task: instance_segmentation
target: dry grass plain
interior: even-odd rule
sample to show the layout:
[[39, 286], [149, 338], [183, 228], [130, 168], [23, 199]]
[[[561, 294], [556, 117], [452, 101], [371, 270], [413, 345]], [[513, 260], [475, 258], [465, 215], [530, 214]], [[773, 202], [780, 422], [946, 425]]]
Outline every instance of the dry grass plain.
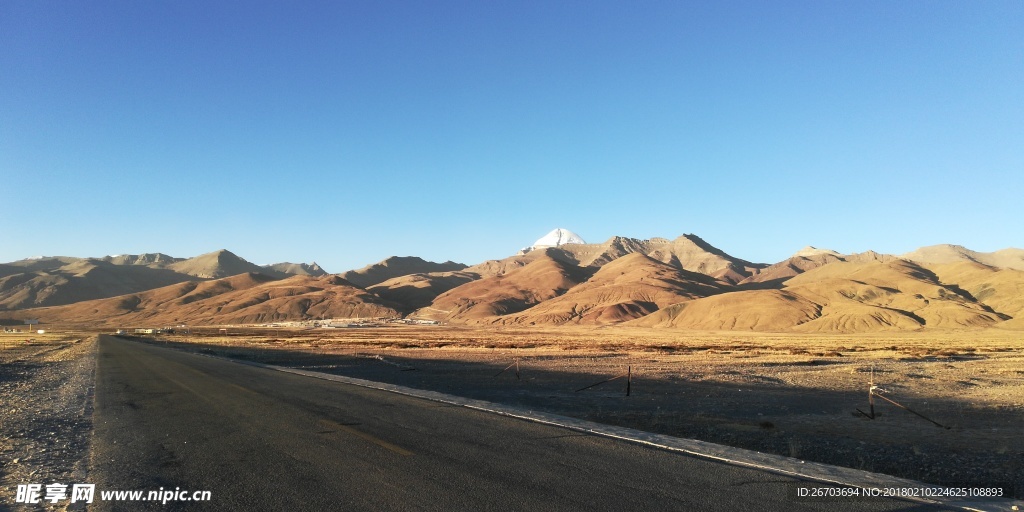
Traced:
[[[210, 328], [164, 337], [163, 342], [215, 354], [382, 381], [526, 407], [581, 418], [948, 485], [1013, 485], [1019, 498], [1024, 490], [1024, 333], [999, 330], [903, 334], [812, 335], [677, 331], [630, 328], [546, 328], [528, 329], [390, 326], [375, 328], [321, 329], [302, 330], [229, 328], [225, 334]], [[874, 420], [857, 415], [856, 409], [867, 411], [871, 376], [885, 396], [928, 418], [923, 418], [876, 397]], [[586, 386], [627, 373], [631, 369], [630, 396], [626, 396], [625, 376], [580, 392]]]

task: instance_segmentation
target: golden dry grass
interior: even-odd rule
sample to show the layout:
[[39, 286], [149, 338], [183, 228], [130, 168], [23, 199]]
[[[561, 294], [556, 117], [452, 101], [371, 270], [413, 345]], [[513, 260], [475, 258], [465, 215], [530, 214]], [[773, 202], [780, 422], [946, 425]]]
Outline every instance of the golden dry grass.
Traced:
[[83, 337], [82, 333], [76, 331], [56, 330], [43, 329], [47, 332], [43, 334], [38, 334], [35, 330], [18, 333], [0, 333], [0, 350], [21, 347], [27, 345], [77, 341]]
[[639, 376], [711, 382], [755, 382], [770, 374], [780, 385], [844, 391], [866, 391], [871, 369], [876, 368], [876, 381], [905, 387], [905, 393], [938, 398], [948, 398], [1020, 408], [1024, 415], [1024, 333], [999, 330], [921, 333], [834, 335], [792, 334], [770, 334], [754, 332], [670, 331], [660, 329], [567, 327], [551, 328], [395, 327], [291, 330], [262, 328], [228, 327], [228, 335], [220, 335], [218, 328], [193, 328], [189, 335], [177, 334], [169, 338], [213, 345], [336, 353], [371, 352], [418, 358], [500, 363], [514, 359], [545, 361], [556, 367], [561, 357], [589, 373], [613, 372], [631, 364]]

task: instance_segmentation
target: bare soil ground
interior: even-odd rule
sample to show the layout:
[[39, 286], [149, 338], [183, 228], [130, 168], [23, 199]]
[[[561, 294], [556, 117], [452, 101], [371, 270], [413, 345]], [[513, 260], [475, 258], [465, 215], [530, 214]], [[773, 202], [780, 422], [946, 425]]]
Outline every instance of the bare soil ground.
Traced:
[[[225, 334], [216, 329], [165, 336], [161, 342], [208, 353], [387, 382], [509, 404], [670, 435], [708, 441], [946, 485], [1013, 486], [1017, 498], [1024, 496], [1024, 333], [998, 330], [914, 335], [787, 335], [688, 332], [616, 328], [488, 329], [402, 326], [398, 327], [298, 330], [229, 328]], [[926, 418], [875, 397], [874, 420], [857, 414], [857, 408], [868, 413], [871, 376], [887, 397]], [[627, 369], [631, 372], [630, 395], [626, 397]], [[580, 389], [617, 376], [621, 377], [585, 390]]]
[[[92, 390], [94, 385], [95, 355], [94, 339], [78, 333], [20, 334], [0, 334], [0, 505], [15, 502], [17, 486], [23, 484], [62, 484], [84, 483], [91, 425]], [[55, 508], [64, 509], [65, 502]]]

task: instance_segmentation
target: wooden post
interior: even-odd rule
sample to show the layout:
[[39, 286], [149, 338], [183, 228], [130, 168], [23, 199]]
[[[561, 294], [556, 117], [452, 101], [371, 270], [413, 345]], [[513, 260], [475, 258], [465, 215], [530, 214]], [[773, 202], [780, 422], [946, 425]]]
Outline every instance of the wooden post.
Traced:
[[870, 418], [873, 419], [875, 418], [874, 405], [874, 385], [869, 390], [869, 404]]
[[874, 392], [876, 388], [874, 384], [874, 369], [875, 367], [873, 362], [871, 372], [869, 387], [869, 400], [870, 414], [870, 418], [875, 419], [874, 404]]
[[630, 396], [631, 392], [631, 366], [627, 366], [627, 381], [626, 396]]

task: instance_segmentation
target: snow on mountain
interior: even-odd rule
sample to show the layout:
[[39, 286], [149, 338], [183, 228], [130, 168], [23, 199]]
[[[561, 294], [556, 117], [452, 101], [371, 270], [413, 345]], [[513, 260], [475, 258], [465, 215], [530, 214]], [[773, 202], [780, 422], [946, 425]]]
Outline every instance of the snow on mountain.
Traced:
[[530, 248], [533, 249], [548, 247], [556, 247], [567, 244], [587, 244], [581, 237], [568, 229], [558, 228], [537, 240]]

